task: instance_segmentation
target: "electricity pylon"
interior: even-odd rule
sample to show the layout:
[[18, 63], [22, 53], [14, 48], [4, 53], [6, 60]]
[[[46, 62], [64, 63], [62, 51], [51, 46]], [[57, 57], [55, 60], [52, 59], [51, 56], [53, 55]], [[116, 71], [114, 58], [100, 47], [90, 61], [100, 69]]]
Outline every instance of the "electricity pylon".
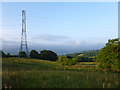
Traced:
[[28, 49], [27, 42], [26, 29], [26, 11], [24, 10], [22, 10], [22, 29], [21, 40], [20, 51], [22, 51], [26, 52], [26, 53], [28, 57]]

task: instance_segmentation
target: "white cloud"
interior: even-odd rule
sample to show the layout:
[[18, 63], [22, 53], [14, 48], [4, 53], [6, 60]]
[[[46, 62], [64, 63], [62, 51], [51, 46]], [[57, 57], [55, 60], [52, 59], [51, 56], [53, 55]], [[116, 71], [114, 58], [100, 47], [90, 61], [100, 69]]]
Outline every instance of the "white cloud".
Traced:
[[76, 40], [75, 44], [78, 45], [80, 45], [80, 40]]

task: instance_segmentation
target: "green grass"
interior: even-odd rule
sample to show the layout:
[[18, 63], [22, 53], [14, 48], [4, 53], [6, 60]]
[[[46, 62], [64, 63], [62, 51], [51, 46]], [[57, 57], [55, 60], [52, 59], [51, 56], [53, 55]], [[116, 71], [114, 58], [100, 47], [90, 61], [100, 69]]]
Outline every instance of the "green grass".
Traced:
[[58, 63], [50, 61], [35, 59], [31, 59], [17, 58], [3, 58], [2, 62], [3, 60], [2, 64], [3, 66], [3, 70], [11, 70], [9, 71], [13, 70], [11, 71], [16, 70], [18, 71], [19, 70], [45, 70], [56, 69], [56, 67], [58, 64]]
[[76, 64], [80, 65], [95, 65], [99, 63], [97, 62], [80, 62]]
[[[110, 72], [98, 71], [94, 69], [96, 68], [89, 69], [90, 65], [96, 67], [94, 66], [98, 63], [91, 62], [91, 63], [86, 62], [78, 63], [77, 65], [73, 66], [69, 66], [69, 70], [67, 66], [61, 69], [62, 66], [57, 62], [41, 60], [37, 59], [29, 59], [11, 58], [3, 58], [3, 63], [2, 61], [3, 67], [2, 66], [3, 71], [2, 75], [3, 83], [2, 81], [3, 88], [6, 87], [19, 88], [117, 88], [119, 87], [120, 89], [120, 73], [118, 72]], [[80, 66], [78, 67], [83, 69], [77, 69], [79, 68], [75, 66]], [[76, 69], [71, 69], [74, 67]], [[83, 67], [85, 68], [82, 68]]]

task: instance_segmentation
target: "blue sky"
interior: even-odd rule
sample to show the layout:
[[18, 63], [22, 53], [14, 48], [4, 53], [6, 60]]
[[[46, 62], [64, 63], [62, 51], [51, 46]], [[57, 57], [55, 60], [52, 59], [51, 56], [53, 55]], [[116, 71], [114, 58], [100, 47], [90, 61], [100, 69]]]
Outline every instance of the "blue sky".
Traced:
[[2, 4], [2, 14], [3, 30], [2, 28], [3, 35], [3, 39], [2, 37], [3, 43], [3, 49], [7, 52], [13, 51], [14, 49], [17, 53], [19, 50], [20, 45], [21, 29], [21, 18], [22, 18], [21, 14], [22, 10], [26, 10], [27, 21], [27, 37], [29, 50], [34, 49], [38, 50], [39, 51], [43, 49], [49, 49], [53, 50], [58, 53], [69, 53], [84, 50], [90, 50], [99, 49], [103, 47], [109, 38], [110, 39], [117, 38], [118, 36], [118, 3], [116, 2], [74, 2], [76, 3], [70, 2], [65, 2], [67, 3], [59, 2], [34, 2], [36, 3], [30, 2], [15, 2], [17, 3], [9, 2], [11, 3], [6, 2]]

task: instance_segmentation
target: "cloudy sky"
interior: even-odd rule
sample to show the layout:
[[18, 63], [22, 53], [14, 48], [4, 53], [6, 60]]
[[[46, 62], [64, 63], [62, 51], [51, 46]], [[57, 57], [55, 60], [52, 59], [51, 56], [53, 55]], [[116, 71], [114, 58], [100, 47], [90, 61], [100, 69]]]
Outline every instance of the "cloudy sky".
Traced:
[[22, 24], [22, 10], [26, 10], [26, 14], [27, 20], [26, 22], [27, 26], [27, 36], [28, 46], [29, 50], [34, 49], [38, 51], [45, 49], [53, 50], [59, 54], [71, 53], [74, 52], [86, 50], [94, 50], [99, 49], [103, 47], [109, 38], [110, 39], [117, 38], [118, 36], [118, 3], [116, 2], [75, 2], [77, 3], [69, 2], [44, 2], [15, 2], [5, 2], [3, 3], [2, 4], [2, 38], [0, 37], [3, 41], [3, 47], [2, 49], [7, 53], [15, 53], [19, 51], [21, 38]]

